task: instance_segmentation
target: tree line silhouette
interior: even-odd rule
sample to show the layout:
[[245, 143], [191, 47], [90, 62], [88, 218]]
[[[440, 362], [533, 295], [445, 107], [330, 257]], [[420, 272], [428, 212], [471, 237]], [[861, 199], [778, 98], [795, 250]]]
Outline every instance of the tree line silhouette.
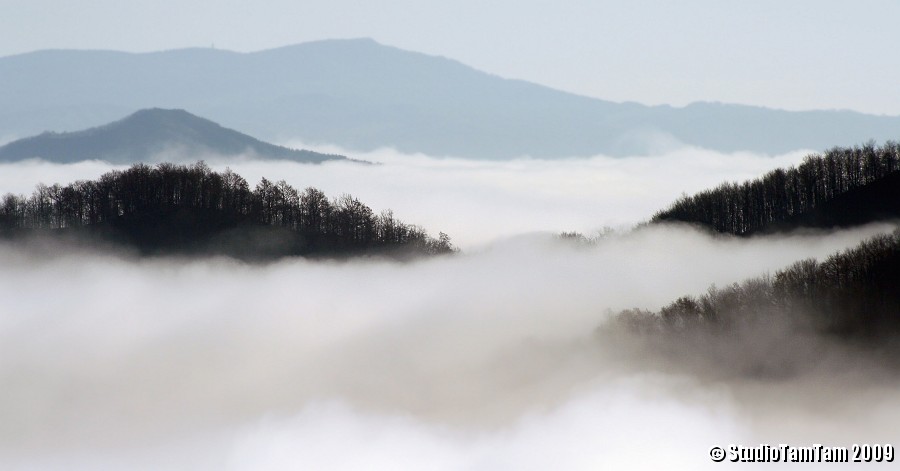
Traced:
[[209, 239], [219, 233], [237, 228], [269, 228], [256, 234], [283, 242], [276, 251], [282, 254], [351, 253], [398, 249], [426, 254], [450, 253], [455, 250], [446, 234], [442, 233], [435, 239], [419, 226], [403, 223], [389, 209], [375, 214], [371, 208], [347, 193], [331, 200], [319, 189], [311, 187], [298, 191], [283, 180], [274, 182], [264, 178], [252, 189], [244, 178], [228, 169], [220, 173], [213, 171], [202, 161], [192, 165], [160, 164], [153, 166], [137, 164], [125, 170], [108, 172], [96, 180], [83, 180], [64, 186], [39, 184], [30, 196], [6, 194], [0, 202], [0, 231], [10, 234], [26, 234], [48, 230], [96, 228], [108, 229], [147, 249], [177, 249], [193, 244], [192, 239]]
[[634, 330], [645, 332], [689, 331], [696, 328], [709, 328], [729, 331], [756, 322], [785, 325], [785, 321], [810, 321], [815, 330], [845, 336], [877, 337], [900, 333], [900, 228], [889, 234], [879, 235], [864, 241], [854, 248], [833, 255], [821, 262], [811, 259], [799, 261], [771, 276], [762, 276], [721, 288], [712, 287], [702, 297], [682, 296], [656, 313], [638, 309], [622, 311], [617, 319]]
[[722, 233], [745, 235], [762, 230], [773, 224], [809, 212], [842, 195], [900, 171], [900, 143], [889, 141], [877, 148], [872, 141], [860, 147], [835, 147], [820, 155], [809, 155], [799, 166], [773, 170], [760, 178], [742, 183], [727, 182], [692, 196], [682, 196], [668, 208], [657, 213], [652, 217], [652, 222], [677, 221], [701, 224]]

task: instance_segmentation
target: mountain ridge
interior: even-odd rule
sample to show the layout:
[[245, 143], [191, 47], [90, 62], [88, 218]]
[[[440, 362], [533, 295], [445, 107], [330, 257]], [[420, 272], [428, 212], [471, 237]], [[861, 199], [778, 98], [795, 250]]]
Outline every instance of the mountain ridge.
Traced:
[[247, 53], [198, 48], [142, 53], [106, 51], [38, 51], [0, 59], [0, 104], [0, 134], [25, 135], [51, 128], [69, 130], [98, 124], [136, 109], [154, 107], [189, 109], [223, 124], [271, 141], [294, 139], [362, 151], [392, 146], [401, 151], [485, 159], [502, 159], [523, 156], [547, 158], [597, 155], [649, 154], [648, 143], [654, 137], [724, 152], [747, 151], [770, 154], [895, 138], [900, 131], [900, 117], [871, 115], [843, 110], [787, 111], [755, 106], [700, 102], [681, 107], [606, 101], [481, 71], [455, 60], [386, 46], [370, 39], [316, 41]]

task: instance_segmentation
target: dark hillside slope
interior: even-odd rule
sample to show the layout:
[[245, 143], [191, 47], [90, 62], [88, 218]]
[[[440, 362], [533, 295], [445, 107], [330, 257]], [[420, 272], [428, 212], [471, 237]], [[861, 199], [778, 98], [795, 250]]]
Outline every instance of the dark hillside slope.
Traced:
[[[654, 312], [637, 308], [621, 311], [595, 330], [596, 339], [626, 359], [640, 362], [648, 367], [665, 371], [684, 370], [710, 379], [737, 378], [754, 382], [782, 382], [792, 379], [812, 379], [818, 386], [824, 378], [837, 378], [841, 381], [858, 381], [861, 373], [874, 372], [891, 392], [896, 389], [896, 374], [900, 369], [900, 229], [893, 233], [876, 236], [851, 249], [832, 255], [821, 261], [810, 259], [799, 261], [771, 275], [765, 275], [723, 287], [711, 286], [705, 294], [683, 296]], [[816, 395], [814, 391], [808, 399], [815, 403]]]
[[876, 236], [846, 251], [835, 254], [820, 262], [814, 259], [803, 260], [776, 272], [773, 276], [763, 276], [721, 288], [711, 287], [706, 294], [698, 296], [683, 296], [655, 313], [638, 310], [623, 311], [619, 318], [639, 330], [652, 331], [689, 331], [703, 329], [737, 332], [759, 324], [790, 329], [807, 329], [840, 337], [891, 338], [900, 335], [900, 228], [889, 234]]
[[821, 155], [811, 155], [798, 167], [774, 170], [760, 178], [742, 183], [725, 183], [713, 189], [679, 199], [669, 207], [653, 216], [652, 222], [682, 222], [700, 225], [718, 232], [742, 235], [779, 230], [788, 230], [800, 227], [822, 227], [847, 226], [895, 218], [900, 214], [900, 175], [900, 144], [889, 141], [877, 148], [873, 144], [851, 148], [834, 148]]
[[860, 225], [876, 221], [891, 220], [900, 220], [900, 171], [896, 171], [888, 175], [863, 186], [852, 189], [834, 198], [811, 210], [772, 224], [765, 228], [765, 232], [778, 232], [790, 230], [799, 227], [821, 228], [848, 227]]
[[366, 254], [384, 254], [402, 256], [448, 253], [454, 250], [446, 234], [431, 239], [423, 228], [401, 222], [388, 210], [376, 215], [371, 208], [349, 195], [330, 200], [319, 190], [310, 187], [299, 192], [283, 181], [273, 182], [263, 178], [252, 191], [245, 179], [230, 171], [218, 173], [199, 163], [191, 166], [160, 164], [154, 167], [138, 164], [124, 171], [112, 171], [93, 181], [79, 181], [69, 185], [38, 186], [30, 197], [7, 194], [0, 202], [0, 236], [16, 239], [38, 236], [63, 238], [74, 237], [122, 243], [143, 253], [222, 254], [244, 258], [263, 259], [292, 255], [337, 257]]

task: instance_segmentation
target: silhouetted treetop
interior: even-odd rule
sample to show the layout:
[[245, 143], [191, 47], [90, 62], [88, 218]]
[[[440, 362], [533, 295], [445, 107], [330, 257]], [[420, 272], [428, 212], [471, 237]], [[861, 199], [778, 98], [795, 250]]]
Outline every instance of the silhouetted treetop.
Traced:
[[774, 170], [760, 178], [742, 183], [724, 183], [713, 189], [680, 198], [668, 208], [653, 215], [652, 222], [676, 221], [700, 224], [718, 232], [745, 235], [765, 230], [788, 229], [799, 226], [825, 227], [856, 225], [885, 218], [900, 217], [900, 143], [889, 141], [878, 148], [871, 142], [861, 147], [829, 149], [822, 155], [809, 155], [800, 166]]
[[159, 164], [155, 166], [136, 164], [126, 170], [108, 172], [96, 180], [80, 181], [64, 186], [38, 184], [31, 196], [6, 194], [0, 202], [0, 232], [13, 236], [26, 234], [70, 231], [109, 234], [149, 252], [170, 251], [178, 252], [199, 250], [253, 256], [258, 248], [262, 256], [374, 253], [395, 252], [430, 254], [449, 253], [455, 250], [445, 233], [435, 240], [421, 227], [400, 222], [389, 209], [376, 214], [365, 204], [347, 193], [330, 200], [318, 189], [312, 187], [299, 191], [282, 180], [274, 182], [264, 178], [252, 188], [244, 178], [228, 169], [220, 173], [212, 171], [203, 161], [192, 165]]
[[644, 332], [684, 332], [699, 328], [733, 331], [750, 324], [785, 325], [804, 323], [818, 331], [846, 336], [887, 337], [900, 334], [900, 228], [892, 233], [873, 237], [848, 250], [835, 254], [820, 262], [814, 259], [805, 259], [776, 272], [774, 276], [762, 276], [721, 288], [711, 287], [706, 294], [699, 296], [683, 296], [655, 313], [634, 309], [621, 312], [617, 318], [632, 329]]

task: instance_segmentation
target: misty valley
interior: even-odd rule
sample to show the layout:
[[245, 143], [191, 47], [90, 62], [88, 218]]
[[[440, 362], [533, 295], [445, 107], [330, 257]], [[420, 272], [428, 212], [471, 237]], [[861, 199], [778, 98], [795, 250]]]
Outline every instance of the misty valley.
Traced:
[[[423, 227], [401, 222], [389, 208], [378, 213], [347, 193], [331, 197], [310, 185], [300, 192], [285, 180], [260, 179], [255, 187], [228, 166], [190, 163], [136, 164], [104, 171], [97, 179], [37, 185], [30, 195], [8, 193], [0, 203], [4, 292], [2, 436], [10, 462], [55, 467], [75, 453], [91, 465], [156, 467], [170, 458], [187, 467], [220, 466], [242, 469], [273, 453], [285, 462], [313, 462], [354, 468], [362, 462], [341, 460], [323, 448], [330, 438], [364, 451], [359, 460], [393, 462], [383, 451], [420, 442], [429, 461], [435, 453], [474, 464], [488, 456], [512, 467], [529, 460], [542, 465], [590, 452], [594, 444], [573, 445], [566, 437], [624, 428], [620, 445], [646, 436], [637, 424], [654, 422], [660, 415], [688, 421], [702, 433], [804, 440], [811, 430], [801, 427], [783, 434], [786, 417], [801, 417], [837, 439], [891, 430], [895, 415], [861, 411], [845, 394], [858, 394], [887, 408], [895, 403], [900, 267], [898, 172], [900, 146], [890, 143], [833, 149], [741, 183], [730, 183], [680, 197], [632, 226], [595, 233], [541, 232], [454, 247], [446, 233], [432, 239]], [[356, 171], [375, 179], [409, 161], [386, 159], [380, 166], [346, 161], [333, 164], [230, 162], [254, 175], [282, 169], [298, 184], [313, 167], [340, 180]], [[440, 160], [412, 162], [438, 169], [409, 177], [434, 190], [448, 170], [459, 178], [445, 190], [448, 197], [484, 177], [485, 168]], [[554, 452], [540, 459], [519, 449], [536, 439]], [[748, 413], [758, 421], [751, 431], [735, 429]], [[49, 444], [56, 450], [44, 459], [26, 458]], [[23, 171], [36, 162], [3, 165], [5, 172]], [[403, 191], [388, 198], [366, 193], [402, 205]], [[703, 448], [693, 436], [679, 446]], [[653, 431], [669, 441], [671, 429]], [[522, 160], [514, 166], [542, 165]]]
[[358, 39], [320, 41], [251, 53], [199, 48], [143, 53], [50, 49], [0, 58], [0, 470], [471, 470], [717, 469], [742, 461], [773, 461], [778, 449], [815, 446], [863, 448], [869, 461], [840, 465], [851, 469], [896, 467], [892, 446], [900, 446], [900, 147], [900, 117], [841, 110], [797, 111], [718, 103], [694, 103], [681, 107], [600, 100], [483, 72], [455, 61]]

